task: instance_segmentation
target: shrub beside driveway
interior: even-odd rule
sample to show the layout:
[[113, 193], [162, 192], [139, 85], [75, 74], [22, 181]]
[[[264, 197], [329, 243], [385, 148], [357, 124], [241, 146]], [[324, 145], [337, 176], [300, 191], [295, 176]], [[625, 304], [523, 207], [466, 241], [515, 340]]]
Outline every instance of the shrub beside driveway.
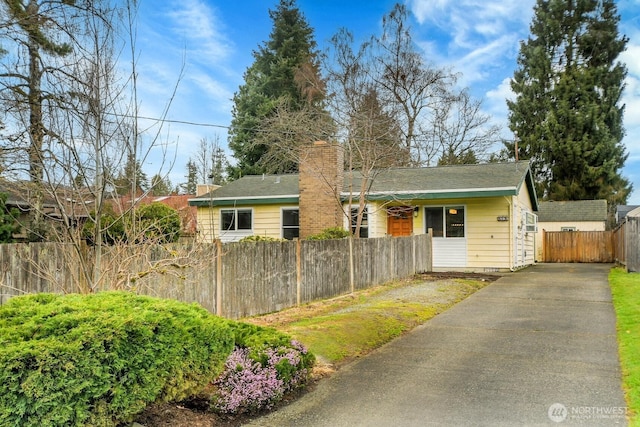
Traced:
[[623, 384], [630, 416], [629, 426], [640, 426], [640, 302], [640, 273], [626, 273], [622, 268], [615, 268], [610, 271], [609, 279], [617, 320], [617, 331], [619, 347], [619, 352], [623, 377]]

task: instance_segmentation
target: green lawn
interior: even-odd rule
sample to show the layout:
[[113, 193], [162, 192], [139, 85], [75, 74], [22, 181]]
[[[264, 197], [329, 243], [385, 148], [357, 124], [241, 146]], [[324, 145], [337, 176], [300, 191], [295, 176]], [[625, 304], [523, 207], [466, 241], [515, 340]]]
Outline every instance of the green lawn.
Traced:
[[617, 320], [617, 329], [620, 358], [623, 376], [623, 385], [630, 414], [629, 426], [640, 426], [640, 302], [640, 273], [626, 273], [622, 268], [613, 268], [610, 273], [609, 278]]
[[404, 297], [398, 297], [398, 293], [403, 289], [419, 286], [424, 280], [417, 279], [409, 282], [394, 282], [329, 300], [321, 301], [282, 311], [274, 314], [245, 319], [245, 321], [275, 328], [290, 335], [304, 344], [322, 361], [333, 365], [340, 364], [366, 354], [428, 320], [490, 283], [489, 281], [461, 279], [433, 280], [434, 288], [431, 293], [417, 294], [410, 292]]

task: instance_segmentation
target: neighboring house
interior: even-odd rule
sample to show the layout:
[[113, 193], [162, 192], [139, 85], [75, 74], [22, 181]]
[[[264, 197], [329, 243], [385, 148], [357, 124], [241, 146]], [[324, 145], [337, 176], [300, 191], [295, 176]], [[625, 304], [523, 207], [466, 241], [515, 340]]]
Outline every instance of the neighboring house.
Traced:
[[545, 201], [539, 202], [538, 219], [538, 232], [536, 236], [536, 261], [543, 260], [543, 231], [605, 231], [608, 215], [606, 199], [599, 200], [561, 201]]
[[[179, 214], [181, 221], [181, 233], [183, 237], [188, 236], [195, 236], [197, 228], [197, 216], [195, 207], [190, 206], [189, 201], [195, 195], [171, 195], [161, 196], [143, 195], [134, 199], [133, 204], [139, 206], [154, 203], [162, 203], [176, 210]], [[123, 196], [119, 198], [113, 199], [109, 201], [117, 212], [122, 212], [130, 208], [132, 204], [130, 196]]]
[[629, 213], [634, 210], [637, 209], [640, 205], [618, 205], [616, 208], [616, 224], [620, 224]]
[[224, 242], [236, 241], [246, 236], [257, 235], [289, 239], [308, 236], [331, 226], [353, 227], [353, 214], [358, 208], [358, 188], [368, 188], [360, 237], [383, 237], [433, 233], [433, 269], [488, 271], [516, 269], [534, 263], [537, 200], [528, 162], [449, 166], [424, 168], [396, 168], [380, 170], [373, 180], [362, 187], [362, 177], [357, 173], [343, 172], [341, 150], [335, 145], [315, 143], [300, 165], [300, 174], [245, 176], [211, 192], [189, 200], [190, 205], [197, 207], [198, 240], [208, 242], [218, 239]]
[[[19, 213], [16, 219], [20, 226], [20, 230], [13, 235], [14, 240], [19, 242], [28, 240], [29, 236], [29, 229], [31, 221], [31, 214], [34, 209], [32, 205], [33, 194], [31, 190], [32, 184], [27, 181], [10, 181], [0, 178], [0, 192], [7, 195], [6, 205], [9, 209], [13, 208], [17, 209]], [[42, 209], [43, 219], [52, 227], [58, 226], [62, 221], [62, 217], [60, 207], [55, 198], [49, 194], [45, 194], [43, 198]]]
[[[73, 227], [81, 229], [95, 208], [95, 196], [90, 188], [74, 189], [59, 186], [54, 193], [50, 191], [45, 193], [43, 203], [43, 216], [50, 225], [56, 227]], [[17, 208], [19, 212], [18, 221], [21, 225], [21, 231], [13, 236], [16, 241], [23, 241], [27, 239], [31, 212], [33, 208], [31, 204], [32, 197], [29, 190], [32, 185], [28, 182], [13, 182], [0, 179], [0, 192], [8, 195], [6, 205], [10, 208]], [[147, 195], [136, 197], [132, 203], [136, 206], [157, 202], [162, 203], [178, 211], [181, 219], [182, 236], [194, 236], [197, 228], [196, 221], [196, 208], [189, 205], [188, 201], [194, 195], [178, 195], [156, 196]], [[121, 197], [105, 197], [105, 202], [111, 205], [115, 211], [121, 213], [130, 208], [132, 204], [130, 195]], [[216, 187], [211, 185], [203, 188], [211, 188]]]

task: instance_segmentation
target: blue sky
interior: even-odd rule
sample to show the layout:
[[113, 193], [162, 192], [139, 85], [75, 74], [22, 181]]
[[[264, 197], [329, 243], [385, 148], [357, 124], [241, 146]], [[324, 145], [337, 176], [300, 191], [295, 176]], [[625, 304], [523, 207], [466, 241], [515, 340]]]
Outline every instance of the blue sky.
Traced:
[[[164, 125], [161, 134], [162, 144], [153, 150], [143, 166], [149, 176], [166, 172], [174, 185], [186, 181], [185, 166], [190, 156], [195, 155], [200, 139], [218, 137], [223, 147], [227, 146], [227, 127], [231, 122], [232, 96], [243, 82], [243, 73], [253, 61], [252, 52], [267, 39], [273, 26], [267, 11], [276, 7], [277, 0], [169, 0], [160, 2], [141, 0], [137, 39], [140, 111], [141, 116], [156, 118], [169, 106], [167, 119], [173, 121]], [[435, 65], [450, 67], [460, 75], [459, 85], [468, 88], [475, 97], [483, 100], [484, 109], [504, 130], [504, 138], [512, 138], [508, 130], [506, 99], [510, 96], [509, 81], [516, 66], [519, 42], [527, 38], [535, 0], [407, 0], [414, 39], [428, 60]], [[626, 137], [623, 141], [629, 154], [623, 173], [633, 183], [635, 189], [628, 203], [640, 205], [640, 0], [621, 0], [617, 2], [621, 16], [620, 31], [630, 39], [621, 60], [627, 64], [628, 74], [624, 96]], [[396, 1], [390, 0], [298, 0], [297, 4], [315, 31], [315, 38], [319, 48], [324, 50], [329, 39], [340, 27], [347, 27], [360, 41], [380, 32], [382, 16], [391, 10]], [[163, 156], [173, 163], [171, 170], [160, 160]]]

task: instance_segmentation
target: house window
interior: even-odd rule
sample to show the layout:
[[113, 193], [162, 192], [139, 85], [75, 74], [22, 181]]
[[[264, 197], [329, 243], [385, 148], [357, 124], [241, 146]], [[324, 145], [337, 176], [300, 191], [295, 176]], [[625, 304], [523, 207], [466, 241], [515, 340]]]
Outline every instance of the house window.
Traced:
[[569, 226], [571, 227], [561, 227], [561, 231], [576, 231], [576, 227], [573, 227]]
[[[368, 238], [369, 233], [368, 232], [368, 208], [364, 207], [362, 214], [362, 218], [360, 227], [359, 238]], [[351, 233], [355, 235], [357, 225], [358, 213], [358, 208], [351, 208]]]
[[[537, 232], [537, 215], [534, 214], [530, 212], [526, 212], [526, 231], [529, 232]], [[575, 232], [575, 227], [574, 230]]]
[[442, 207], [425, 207], [425, 232], [431, 229], [434, 237], [444, 237], [448, 238], [465, 237], [465, 208], [461, 206], [446, 206]]
[[252, 209], [223, 209], [221, 212], [221, 231], [252, 230]]
[[296, 207], [296, 209], [282, 209], [282, 237], [288, 240], [292, 240], [299, 237], [299, 211]]

